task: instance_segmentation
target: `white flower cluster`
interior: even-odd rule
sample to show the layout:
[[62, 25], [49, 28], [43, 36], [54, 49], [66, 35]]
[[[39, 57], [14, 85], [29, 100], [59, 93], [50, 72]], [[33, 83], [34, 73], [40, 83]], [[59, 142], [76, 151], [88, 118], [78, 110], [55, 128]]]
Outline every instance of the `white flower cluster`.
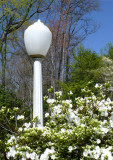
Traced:
[[47, 103], [51, 104], [55, 102], [55, 99], [47, 99]]
[[[75, 112], [72, 108], [72, 100], [64, 100], [60, 101], [60, 104], [57, 104], [57, 101], [52, 99], [47, 99], [47, 103], [48, 101], [51, 107], [52, 105], [51, 109], [51, 113], [49, 114], [50, 113], [45, 113], [45, 117], [48, 117], [50, 115], [52, 117], [58, 116], [59, 117], [65, 116], [65, 120], [66, 118], [68, 122], [72, 124], [73, 123], [77, 125], [81, 124], [80, 123], [80, 119], [77, 114], [79, 113], [75, 110]], [[67, 111], [63, 114], [62, 114], [64, 110], [65, 111]], [[56, 103], [57, 105], [54, 104]]]
[[53, 109], [52, 112], [52, 116], [55, 116], [57, 114], [58, 115], [62, 112], [62, 108], [61, 110], [62, 106], [59, 104], [55, 106], [51, 109]]
[[[27, 147], [23, 147], [24, 150], [27, 150], [23, 152], [19, 151], [19, 149], [22, 149], [20, 146], [20, 148], [17, 146], [15, 147], [9, 147], [9, 152], [7, 153], [7, 157], [8, 159], [13, 158], [14, 158], [18, 155], [21, 155], [22, 158], [20, 159], [24, 160], [29, 159], [36, 160], [41, 160], [41, 159], [39, 159], [39, 154], [38, 156], [35, 152], [31, 152], [31, 150], [30, 148], [26, 146]], [[45, 160], [43, 158], [42, 160]], [[30, 152], [28, 152], [29, 150]], [[17, 149], [18, 148], [18, 151]]]
[[5, 105], [4, 107], [3, 105], [0, 110], [0, 114], [4, 114], [6, 109]]
[[75, 147], [77, 146], [71, 147], [73, 146], [69, 146], [68, 149], [69, 152], [71, 152], [78, 147]]
[[18, 115], [17, 118], [17, 120], [23, 120], [24, 119], [24, 115]]
[[15, 157], [15, 156], [17, 153], [14, 147], [9, 147], [9, 153], [8, 151], [7, 155], [8, 160], [10, 157]]
[[[47, 148], [46, 149], [40, 156], [29, 147], [27, 146], [20, 147], [18, 144], [14, 147], [13, 145], [13, 147], [9, 147], [9, 152], [7, 153], [7, 157], [8, 159], [13, 158], [15, 158], [19, 155], [21, 155], [21, 160], [31, 159], [32, 160], [48, 160], [50, 156], [52, 160], [54, 160], [56, 158], [55, 153], [54, 147], [51, 147], [51, 149]], [[8, 144], [15, 143], [16, 145], [16, 143], [19, 138], [20, 137], [15, 138], [14, 136], [11, 136], [10, 140], [8, 140]], [[22, 150], [24, 151], [19, 151]]]
[[49, 159], [49, 155], [52, 155], [50, 156], [52, 160], [56, 159], [55, 158], [54, 152], [55, 153], [54, 147], [50, 148], [52, 149], [46, 148], [46, 149], [42, 155], [40, 156], [40, 160], [48, 160]]
[[111, 105], [112, 103], [110, 99], [111, 98], [107, 98], [107, 100], [103, 99], [102, 101], [97, 101], [97, 105], [99, 110], [101, 114], [101, 116], [108, 117], [108, 113], [111, 109]]
[[58, 96], [62, 96], [62, 91], [59, 91], [55, 92], [55, 95]]
[[101, 160], [105, 160], [107, 158], [109, 160], [113, 160], [113, 157], [111, 151], [113, 148], [112, 146], [110, 146], [106, 148], [97, 146], [93, 147], [95, 149], [92, 149], [92, 146], [87, 146], [88, 149], [85, 149], [83, 153], [83, 156], [89, 158], [96, 159], [96, 160], [100, 159]]
[[67, 114], [66, 119], [67, 119], [69, 123], [73, 123], [77, 125], [81, 124], [80, 123], [80, 119], [79, 116], [78, 116], [76, 111], [74, 111], [71, 109], [68, 110], [69, 114]]

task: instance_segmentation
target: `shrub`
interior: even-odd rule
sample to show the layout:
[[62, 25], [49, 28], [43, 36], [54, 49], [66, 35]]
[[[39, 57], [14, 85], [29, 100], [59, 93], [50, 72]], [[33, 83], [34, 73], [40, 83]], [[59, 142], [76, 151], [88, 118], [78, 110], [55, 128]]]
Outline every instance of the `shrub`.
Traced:
[[17, 116], [22, 114], [22, 101], [16, 98], [16, 95], [12, 92], [8, 90], [3, 91], [5, 90], [1, 87], [3, 86], [0, 86], [0, 159], [6, 158], [5, 155], [6, 142], [8, 138], [8, 134], [10, 134], [10, 135], [15, 133], [18, 132], [18, 127], [22, 125], [22, 121], [19, 121], [18, 126], [17, 123]]
[[26, 159], [33, 160], [92, 160], [112, 160], [113, 158], [113, 103], [110, 99], [105, 97], [105, 89], [108, 84], [105, 84], [104, 86], [96, 84], [94, 89], [98, 91], [96, 95], [87, 87], [82, 90], [85, 96], [76, 98], [73, 104], [71, 98], [67, 100], [62, 100], [62, 92], [55, 92], [55, 99], [46, 99], [49, 106], [49, 109], [47, 113], [45, 113], [45, 120], [46, 118], [45, 126], [41, 128], [31, 128], [30, 123], [26, 123], [18, 129], [18, 134], [11, 136], [7, 142], [7, 146], [6, 150], [8, 159], [12, 158], [26, 160]]

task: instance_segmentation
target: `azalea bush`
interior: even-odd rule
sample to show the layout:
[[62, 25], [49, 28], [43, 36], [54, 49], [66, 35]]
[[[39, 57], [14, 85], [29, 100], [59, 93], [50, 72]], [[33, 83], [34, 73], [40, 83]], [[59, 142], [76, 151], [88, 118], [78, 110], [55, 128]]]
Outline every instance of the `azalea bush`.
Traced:
[[84, 97], [78, 97], [72, 102], [71, 98], [72, 94], [71, 90], [68, 95], [69, 95], [68, 99], [63, 99], [62, 92], [55, 92], [55, 98], [53, 99], [48, 98], [47, 96], [44, 98], [49, 107], [48, 111], [45, 114], [45, 122], [44, 127], [32, 128], [30, 123], [25, 123], [20, 127], [18, 129], [18, 133], [12, 135], [8, 134], [9, 138], [7, 142], [6, 153], [7, 159], [32, 160], [96, 160], [94, 159], [101, 160], [113, 160], [113, 102], [105, 95], [108, 84], [103, 85], [95, 84], [95, 90], [96, 96], [88, 86], [90, 85], [90, 81], [87, 87], [82, 90]]
[[18, 120], [18, 116], [22, 114], [23, 111], [22, 102], [20, 99], [18, 99], [13, 91], [5, 89], [0, 85], [0, 159], [5, 159], [5, 152], [6, 144], [8, 137], [8, 132], [9, 134], [13, 134], [17, 132], [18, 132], [18, 127], [22, 125], [22, 121]]

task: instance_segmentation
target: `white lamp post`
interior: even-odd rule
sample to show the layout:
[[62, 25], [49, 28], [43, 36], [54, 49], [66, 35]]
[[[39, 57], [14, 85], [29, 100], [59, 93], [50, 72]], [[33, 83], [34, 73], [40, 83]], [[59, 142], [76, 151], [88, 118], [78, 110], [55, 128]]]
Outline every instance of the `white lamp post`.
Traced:
[[46, 56], [47, 53], [51, 43], [52, 35], [52, 34], [48, 27], [43, 24], [39, 19], [38, 21], [34, 23], [34, 24], [30, 26], [25, 30], [24, 37], [25, 46], [28, 53], [34, 60], [34, 75], [33, 92], [33, 118], [37, 117], [38, 115], [38, 122], [35, 123], [34, 127], [41, 126], [42, 128], [43, 124], [43, 112], [42, 95], [42, 58]]

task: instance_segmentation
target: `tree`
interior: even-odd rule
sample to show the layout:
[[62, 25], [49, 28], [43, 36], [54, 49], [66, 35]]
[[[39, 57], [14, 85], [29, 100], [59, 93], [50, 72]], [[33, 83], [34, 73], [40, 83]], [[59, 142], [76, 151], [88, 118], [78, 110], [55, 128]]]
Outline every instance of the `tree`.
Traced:
[[78, 0], [57, 0], [59, 1], [54, 1], [50, 10], [48, 10], [48, 14], [46, 22], [48, 22], [53, 34], [52, 44], [46, 59], [45, 63], [48, 62], [46, 66], [48, 67], [46, 72], [44, 74], [51, 78], [50, 79], [48, 78], [49, 83], [48, 84], [52, 85], [57, 89], [56, 81], [59, 81], [64, 82], [66, 77], [67, 80], [68, 78], [69, 64], [70, 62], [71, 54], [70, 54], [72, 49], [75, 49], [77, 45], [83, 41], [88, 35], [96, 31], [97, 27], [94, 23], [91, 23], [91, 18], [88, 13], [90, 13], [97, 10], [99, 6], [98, 1], [94, 1], [84, 0], [86, 1]]
[[2, 74], [2, 83], [5, 88], [5, 73], [6, 63], [7, 45], [7, 41], [12, 32], [16, 31], [17, 30], [27, 21], [35, 15], [39, 13], [43, 12], [49, 8], [52, 2], [46, 1], [34, 0], [32, 1], [28, 0], [22, 1], [24, 0], [8, 0], [10, 1], [5, 0], [0, 2], [0, 31], [1, 29], [0, 36], [0, 52], [1, 56]]
[[22, 100], [23, 104], [23, 110], [26, 106], [30, 112], [30, 120], [32, 120], [32, 100], [33, 94], [32, 96], [33, 82], [33, 61], [30, 57], [26, 51], [24, 44], [24, 39], [23, 34], [24, 36], [24, 31], [28, 24], [22, 27], [17, 31], [14, 32], [14, 33], [8, 42], [9, 42], [8, 45], [10, 46], [9, 51], [10, 55], [8, 57], [8, 61], [6, 67], [6, 88], [11, 89], [15, 92], [18, 98]]
[[113, 45], [110, 43], [108, 43], [108, 57], [113, 60]]
[[83, 81], [81, 80], [85, 81], [83, 80], [87, 81], [91, 80], [91, 79], [93, 75], [91, 71], [94, 69], [96, 69], [100, 67], [101, 61], [101, 57], [98, 57], [95, 52], [94, 52], [89, 49], [85, 49], [84, 47], [80, 47], [79, 49], [78, 47], [77, 54], [74, 54], [74, 59], [72, 63], [71, 70], [71, 78], [72, 82], [74, 80], [78, 82]]
[[98, 73], [97, 70], [99, 68], [102, 66], [102, 57], [97, 56], [95, 52], [90, 50], [91, 49], [86, 49], [82, 46], [80, 46], [74, 54], [73, 52], [73, 59], [71, 64], [70, 65], [70, 72], [68, 72], [69, 76], [69, 80], [66, 82], [65, 83], [63, 88], [64, 88], [65, 91], [65, 87], [66, 89], [67, 87], [68, 91], [70, 90], [78, 96], [81, 94], [81, 89], [85, 87], [85, 86], [89, 81], [93, 81], [94, 83], [94, 84], [102, 82], [102, 74]]

